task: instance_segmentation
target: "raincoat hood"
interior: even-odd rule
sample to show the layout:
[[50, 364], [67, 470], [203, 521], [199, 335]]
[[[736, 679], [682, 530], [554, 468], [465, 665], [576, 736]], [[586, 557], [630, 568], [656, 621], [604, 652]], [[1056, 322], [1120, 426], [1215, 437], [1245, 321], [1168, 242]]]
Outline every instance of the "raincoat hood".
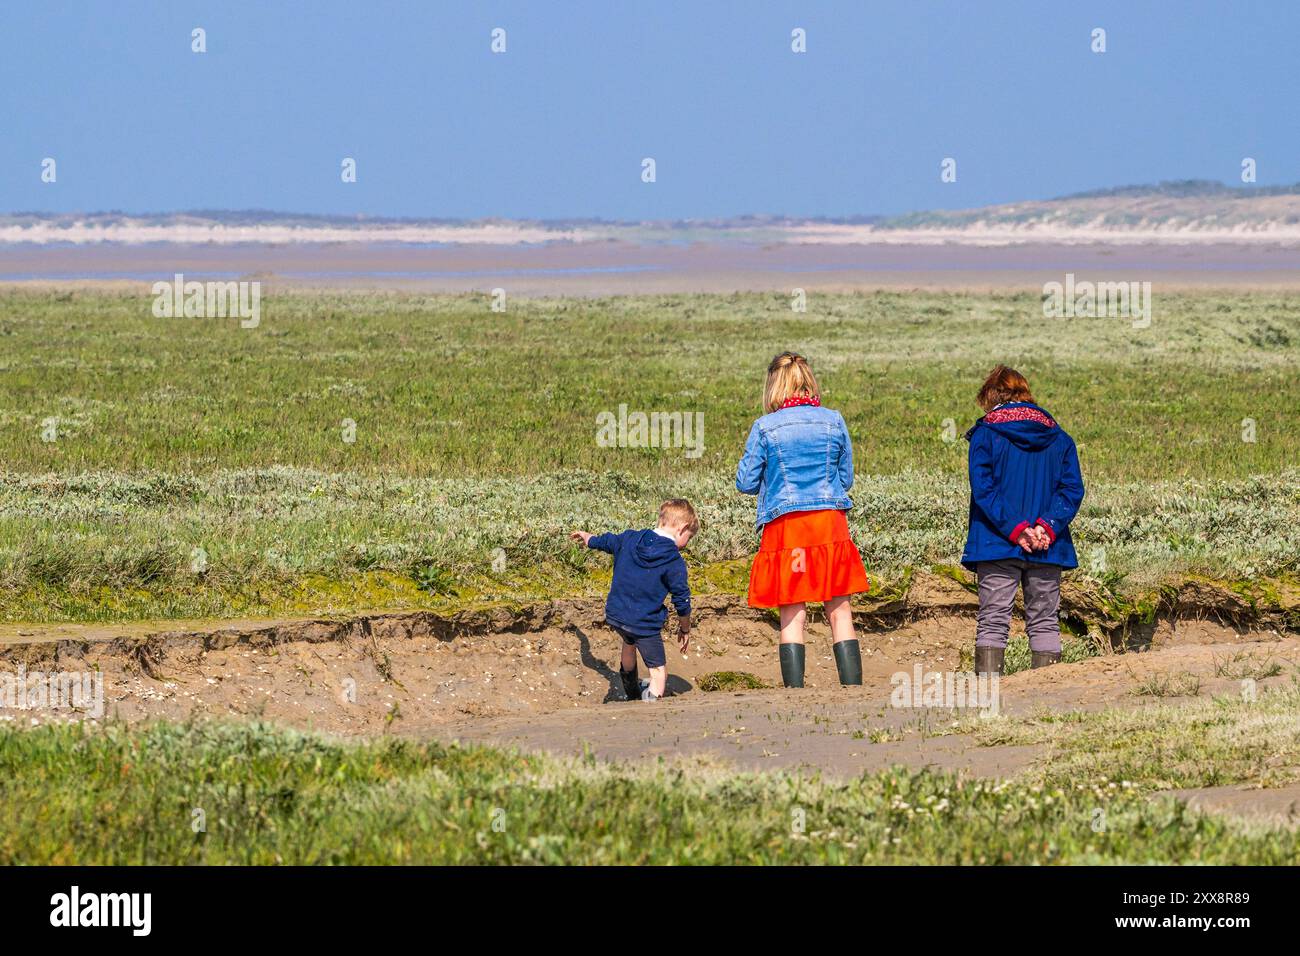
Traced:
[[634, 540], [630, 556], [637, 566], [647, 569], [660, 569], [678, 559], [680, 552], [674, 540], [660, 534], [653, 529], [640, 531], [639, 538]]
[[1030, 452], [1042, 451], [1061, 439], [1065, 433], [1045, 410], [1031, 403], [1007, 403], [997, 407], [978, 420], [966, 434], [966, 439], [970, 441], [977, 428], [983, 426], [991, 429], [1017, 447]]

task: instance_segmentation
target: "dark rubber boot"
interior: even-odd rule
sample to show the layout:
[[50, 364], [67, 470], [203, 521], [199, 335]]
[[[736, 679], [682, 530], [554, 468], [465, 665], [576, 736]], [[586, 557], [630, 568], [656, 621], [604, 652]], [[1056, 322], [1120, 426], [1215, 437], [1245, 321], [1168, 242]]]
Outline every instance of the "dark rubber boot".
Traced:
[[1061, 652], [1046, 652], [1032, 651], [1032, 668], [1035, 669], [1052, 665], [1058, 663], [1061, 658]]
[[1000, 675], [1004, 673], [1004, 666], [1005, 648], [999, 648], [976, 646], [975, 651], [975, 674], [991, 674], [995, 673]]
[[862, 671], [859, 641], [854, 639], [833, 643], [833, 650], [840, 682], [843, 686], [862, 685]]
[[623, 671], [620, 665], [619, 675], [621, 679], [626, 699], [630, 701], [639, 701], [641, 698], [642, 691], [638, 677], [638, 670], [635, 668], [630, 672]]
[[780, 665], [784, 686], [788, 688], [802, 688], [804, 684], [805, 654], [805, 646], [801, 644], [784, 644], [779, 644], [779, 651]]

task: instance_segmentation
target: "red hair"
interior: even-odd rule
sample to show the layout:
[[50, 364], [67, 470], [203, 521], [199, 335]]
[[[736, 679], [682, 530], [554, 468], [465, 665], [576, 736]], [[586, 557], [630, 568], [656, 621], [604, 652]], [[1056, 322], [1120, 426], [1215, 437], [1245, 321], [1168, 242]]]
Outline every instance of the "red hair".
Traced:
[[993, 369], [983, 384], [976, 398], [977, 404], [986, 412], [1001, 404], [1009, 402], [1022, 402], [1035, 403], [1028, 382], [1022, 374], [1007, 366], [1000, 364]]

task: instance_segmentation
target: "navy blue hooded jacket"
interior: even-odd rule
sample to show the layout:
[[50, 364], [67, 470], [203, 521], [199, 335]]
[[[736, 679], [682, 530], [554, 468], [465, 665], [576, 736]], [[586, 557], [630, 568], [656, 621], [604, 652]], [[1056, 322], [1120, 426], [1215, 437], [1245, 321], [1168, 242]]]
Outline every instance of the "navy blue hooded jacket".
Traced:
[[594, 535], [588, 541], [588, 548], [604, 551], [613, 555], [613, 578], [605, 609], [606, 622], [636, 636], [654, 636], [660, 634], [667, 617], [665, 598], [671, 593], [674, 607], [679, 615], [688, 615], [691, 609], [687, 567], [674, 540], [649, 529]]
[[[961, 564], [974, 571], [976, 563], [1014, 558], [1066, 568], [1076, 567], [1078, 562], [1068, 526], [1079, 509], [1085, 493], [1075, 443], [1046, 411], [1029, 402], [1001, 404], [975, 423], [965, 436], [969, 443], [969, 476], [971, 492], [968, 536]], [[1027, 553], [1014, 542], [1031, 525], [1043, 526], [1053, 542], [1047, 550]]]

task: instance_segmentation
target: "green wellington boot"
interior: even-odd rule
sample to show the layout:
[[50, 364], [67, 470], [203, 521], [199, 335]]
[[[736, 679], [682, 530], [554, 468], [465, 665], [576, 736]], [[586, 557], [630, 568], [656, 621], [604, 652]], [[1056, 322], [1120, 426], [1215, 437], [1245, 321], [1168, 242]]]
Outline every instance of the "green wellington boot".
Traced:
[[862, 671], [859, 640], [851, 639], [832, 644], [840, 683], [845, 686], [856, 685], [862, 685]]
[[780, 665], [784, 686], [788, 688], [802, 688], [804, 684], [805, 656], [805, 646], [801, 644], [785, 643], [779, 645], [779, 651]]

